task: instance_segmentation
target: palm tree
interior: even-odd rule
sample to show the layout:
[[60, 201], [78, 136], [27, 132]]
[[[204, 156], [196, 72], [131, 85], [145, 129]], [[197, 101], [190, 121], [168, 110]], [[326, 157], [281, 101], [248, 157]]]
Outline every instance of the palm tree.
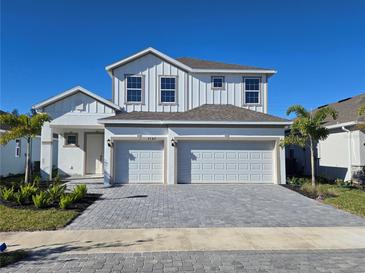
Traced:
[[290, 115], [291, 113], [295, 113], [296, 117], [293, 122], [290, 133], [289, 135], [285, 137], [281, 143], [282, 146], [286, 146], [292, 144], [298, 145], [302, 147], [309, 146], [311, 155], [311, 176], [312, 186], [315, 187], [316, 186], [315, 175], [315, 171], [314, 154], [315, 148], [319, 140], [324, 140], [328, 137], [329, 133], [328, 129], [323, 126], [325, 119], [329, 116], [336, 120], [337, 116], [337, 112], [333, 109], [329, 107], [324, 107], [314, 112], [310, 112], [306, 110], [303, 106], [299, 105], [294, 105], [289, 107], [287, 111], [287, 115]]
[[10, 128], [0, 136], [0, 144], [4, 145], [8, 143], [9, 141], [20, 138], [26, 138], [27, 142], [26, 155], [25, 178], [24, 179], [25, 183], [29, 182], [29, 176], [31, 160], [30, 150], [32, 138], [37, 135], [40, 134], [42, 125], [47, 121], [49, 121], [49, 116], [44, 113], [32, 113], [31, 115], [23, 114], [19, 115], [17, 111], [13, 111], [12, 113], [4, 113], [0, 114], [0, 124]]

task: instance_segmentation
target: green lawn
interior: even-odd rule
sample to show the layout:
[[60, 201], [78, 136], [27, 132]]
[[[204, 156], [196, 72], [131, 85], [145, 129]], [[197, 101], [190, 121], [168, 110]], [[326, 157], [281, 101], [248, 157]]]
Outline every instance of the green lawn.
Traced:
[[333, 206], [347, 211], [360, 216], [365, 217], [365, 192], [361, 190], [354, 188], [347, 188], [341, 187], [334, 185], [323, 185], [320, 187], [326, 188], [331, 191], [337, 196], [333, 197], [329, 197], [324, 199], [324, 203], [329, 204]]
[[23, 231], [46, 230], [52, 230], [63, 227], [70, 221], [77, 216], [77, 212], [73, 210], [63, 210], [51, 208], [49, 209], [33, 209], [13, 208], [0, 205], [0, 232], [13, 231]]
[[311, 185], [310, 179], [306, 178], [291, 178], [288, 182], [288, 187], [300, 193], [313, 199], [315, 199], [320, 196], [323, 200], [324, 203], [360, 216], [365, 217], [365, 190], [360, 188], [347, 186], [344, 184], [340, 184], [323, 182], [318, 184], [317, 188], [313, 188]]
[[13, 251], [0, 253], [0, 268], [5, 266], [16, 262], [22, 259], [27, 256], [27, 252], [26, 252], [22, 250], [16, 250], [18, 251]]

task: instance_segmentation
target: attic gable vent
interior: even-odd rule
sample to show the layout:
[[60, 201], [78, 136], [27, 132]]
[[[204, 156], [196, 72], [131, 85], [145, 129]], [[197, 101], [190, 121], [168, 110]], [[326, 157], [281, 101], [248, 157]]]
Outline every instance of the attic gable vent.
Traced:
[[348, 100], [352, 98], [353, 97], [349, 97], [338, 101], [338, 103], [340, 103]]

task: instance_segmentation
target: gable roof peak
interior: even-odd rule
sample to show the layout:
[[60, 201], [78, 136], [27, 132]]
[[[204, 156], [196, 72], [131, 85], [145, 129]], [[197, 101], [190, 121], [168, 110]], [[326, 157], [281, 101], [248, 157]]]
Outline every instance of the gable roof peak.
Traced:
[[215, 72], [240, 73], [244, 72], [251, 73], [265, 73], [269, 75], [272, 75], [276, 73], [276, 70], [255, 67], [235, 64], [231, 64], [220, 62], [197, 59], [186, 57], [177, 58], [173, 58], [163, 53], [152, 47], [149, 47], [145, 49], [125, 58], [111, 64], [105, 67], [109, 75], [112, 76], [112, 71], [117, 68], [128, 63], [137, 59], [150, 53], [184, 70], [189, 72], [206, 73]]
[[79, 85], [60, 93], [41, 102], [32, 106], [32, 109], [36, 109], [34, 110], [40, 109], [49, 105], [55, 102], [80, 92], [114, 109], [120, 110], [120, 106], [117, 105], [94, 93]]

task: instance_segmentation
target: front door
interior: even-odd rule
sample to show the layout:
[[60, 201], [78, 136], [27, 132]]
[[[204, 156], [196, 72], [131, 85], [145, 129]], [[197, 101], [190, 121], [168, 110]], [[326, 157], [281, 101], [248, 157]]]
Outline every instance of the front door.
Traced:
[[104, 135], [102, 134], [92, 134], [88, 133], [87, 135], [86, 133], [86, 174], [102, 174], [103, 172], [103, 159], [104, 145], [103, 147]]

